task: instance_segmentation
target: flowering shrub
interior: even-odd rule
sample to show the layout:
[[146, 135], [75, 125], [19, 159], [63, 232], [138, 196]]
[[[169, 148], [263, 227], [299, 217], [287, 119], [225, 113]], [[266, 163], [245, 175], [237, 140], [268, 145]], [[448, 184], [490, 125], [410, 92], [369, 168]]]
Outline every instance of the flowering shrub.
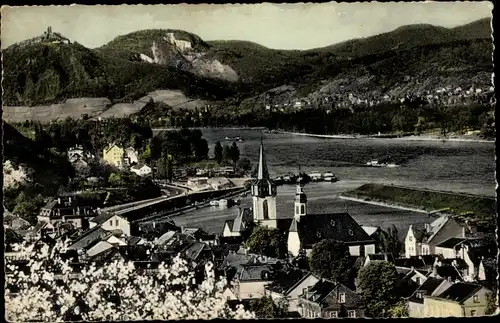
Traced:
[[24, 265], [13, 260], [6, 259], [6, 282], [7, 286], [5, 295], [6, 313], [9, 321], [48, 321], [53, 322], [73, 320], [98, 321], [119, 320], [134, 320], [203, 319], [226, 318], [241, 319], [254, 318], [254, 314], [243, 309], [239, 304], [235, 310], [231, 309], [221, 294], [227, 282], [223, 279], [215, 279], [213, 264], [209, 263], [205, 266], [205, 275], [202, 282], [197, 282], [193, 271], [188, 268], [187, 262], [177, 256], [170, 265], [160, 264], [157, 271], [144, 273], [138, 272], [132, 262], [115, 261], [98, 268], [94, 265], [90, 265], [74, 273], [68, 262], [61, 258], [60, 254], [65, 252], [65, 244], [60, 242], [52, 247], [42, 243], [41, 248], [25, 244], [15, 246], [19, 257], [27, 259]]

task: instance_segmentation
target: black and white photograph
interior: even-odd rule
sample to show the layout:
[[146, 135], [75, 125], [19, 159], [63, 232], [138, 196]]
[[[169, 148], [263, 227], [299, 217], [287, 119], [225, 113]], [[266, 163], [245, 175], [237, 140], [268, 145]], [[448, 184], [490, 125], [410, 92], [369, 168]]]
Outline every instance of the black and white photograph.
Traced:
[[407, 318], [498, 316], [498, 262], [495, 157], [495, 105], [492, 2], [362, 2], [310, 3], [79, 5], [1, 6], [4, 277], [5, 319], [10, 322], [141, 321], [145, 320]]

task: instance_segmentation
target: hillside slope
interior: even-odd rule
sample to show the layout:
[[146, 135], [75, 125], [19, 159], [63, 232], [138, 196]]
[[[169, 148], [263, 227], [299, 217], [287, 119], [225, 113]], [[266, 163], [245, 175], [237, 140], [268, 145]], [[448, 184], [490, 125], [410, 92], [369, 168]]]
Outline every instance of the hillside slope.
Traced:
[[180, 90], [188, 96], [199, 97], [213, 99], [227, 96], [231, 94], [230, 86], [221, 81], [206, 79], [181, 70], [161, 65], [130, 61], [113, 56], [108, 56], [87, 48], [76, 43], [71, 44], [63, 43], [40, 42], [23, 45], [14, 45], [3, 51], [3, 60], [4, 74], [3, 85], [4, 89], [3, 98], [5, 105], [36, 105], [61, 102], [68, 98], [85, 97], [107, 97], [114, 102], [129, 102], [159, 88], [167, 89]]
[[47, 194], [51, 193], [55, 194], [61, 185], [67, 183], [70, 176], [73, 176], [74, 169], [65, 157], [58, 156], [47, 150], [43, 149], [32, 140], [24, 136], [16, 129], [8, 123], [3, 122], [3, 147], [4, 161], [10, 161], [16, 168], [19, 164], [27, 173], [27, 182], [38, 183], [33, 189]]

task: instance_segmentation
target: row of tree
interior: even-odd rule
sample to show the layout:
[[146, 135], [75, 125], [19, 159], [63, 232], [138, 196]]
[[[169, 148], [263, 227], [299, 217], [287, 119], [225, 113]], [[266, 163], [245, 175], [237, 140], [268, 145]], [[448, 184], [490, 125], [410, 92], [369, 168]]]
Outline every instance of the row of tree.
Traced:
[[215, 143], [214, 152], [214, 158], [217, 162], [219, 164], [232, 162], [233, 165], [237, 165], [236, 164], [240, 158], [240, 152], [238, 147], [236, 143], [234, 141], [231, 146], [227, 145], [222, 146], [220, 142]]
[[417, 98], [400, 104], [392, 103], [385, 103], [372, 107], [363, 105], [350, 107], [337, 107], [334, 102], [328, 108], [310, 108], [297, 111], [280, 112], [272, 111], [262, 111], [262, 109], [241, 109], [236, 105], [223, 105], [215, 109], [203, 111], [195, 111], [167, 109], [162, 112], [166, 115], [158, 119], [159, 126], [211, 127], [232, 126], [243, 126], [256, 127], [263, 126], [273, 129], [281, 129], [290, 131], [320, 134], [347, 134], [351, 133], [366, 134], [387, 133], [398, 132], [419, 134], [427, 130], [440, 129], [444, 135], [449, 132], [463, 133], [470, 129], [481, 130], [484, 137], [494, 137], [494, 118], [491, 114], [492, 109], [490, 104], [475, 103], [460, 105], [438, 106]]

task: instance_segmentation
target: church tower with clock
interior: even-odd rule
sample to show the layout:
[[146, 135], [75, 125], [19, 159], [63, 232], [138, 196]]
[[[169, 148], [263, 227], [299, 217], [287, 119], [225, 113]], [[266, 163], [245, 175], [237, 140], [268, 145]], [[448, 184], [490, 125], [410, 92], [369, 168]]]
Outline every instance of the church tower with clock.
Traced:
[[277, 228], [276, 202], [277, 188], [274, 182], [270, 179], [266, 163], [263, 144], [261, 139], [261, 141], [257, 179], [253, 183], [251, 187], [251, 193], [253, 201], [253, 205], [252, 209], [254, 222], [270, 228]]

